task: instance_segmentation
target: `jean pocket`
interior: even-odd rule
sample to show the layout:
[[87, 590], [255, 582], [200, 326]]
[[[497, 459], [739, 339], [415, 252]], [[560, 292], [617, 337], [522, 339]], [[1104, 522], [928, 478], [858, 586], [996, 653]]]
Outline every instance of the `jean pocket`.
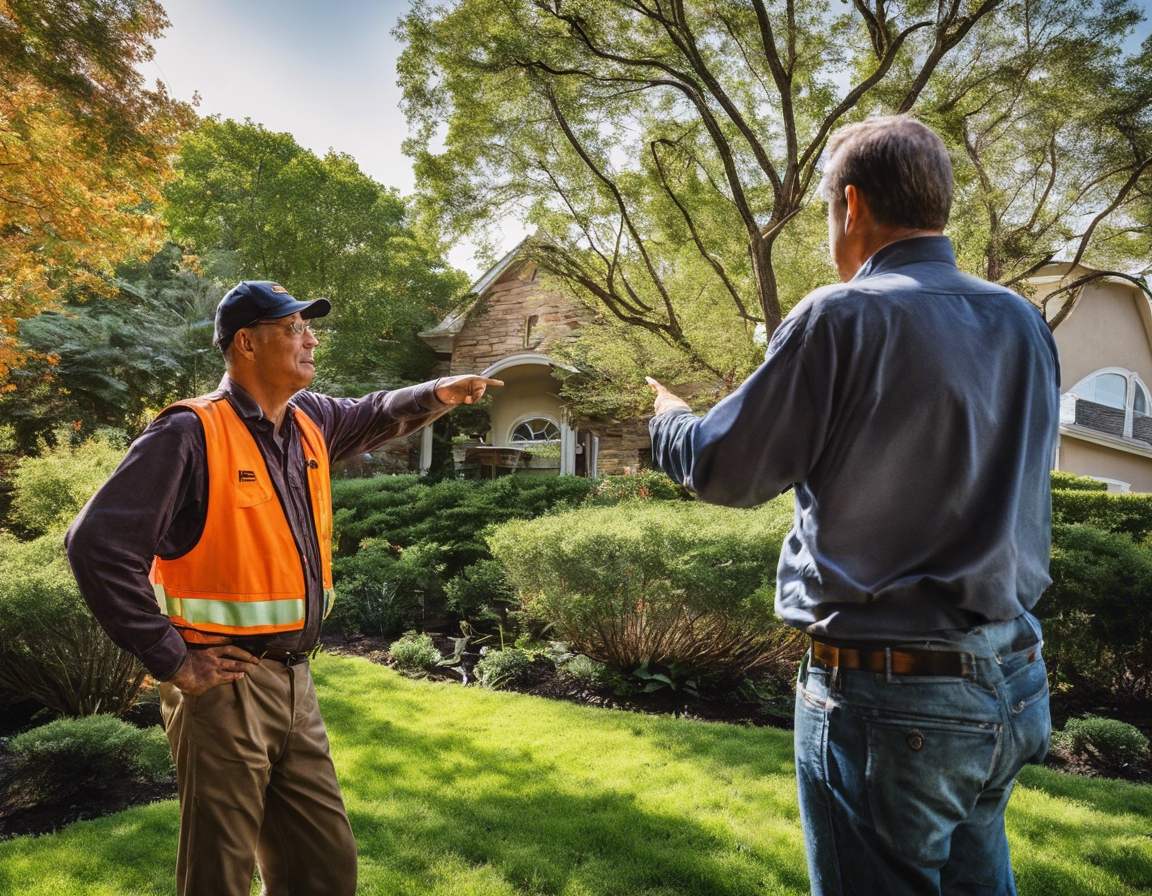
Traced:
[[997, 761], [1002, 730], [999, 724], [962, 722], [941, 718], [889, 717], [868, 719], [868, 755], [865, 775], [869, 806], [876, 832], [894, 852], [921, 866], [938, 866], [948, 859], [952, 832], [972, 811]]

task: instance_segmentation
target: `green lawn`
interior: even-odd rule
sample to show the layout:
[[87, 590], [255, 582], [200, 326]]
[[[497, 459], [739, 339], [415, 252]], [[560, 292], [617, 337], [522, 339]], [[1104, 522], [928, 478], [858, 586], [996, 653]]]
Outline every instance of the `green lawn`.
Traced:
[[[385, 896], [493, 896], [537, 894], [629, 896], [803, 894], [807, 887], [788, 733], [611, 712], [445, 684], [409, 681], [364, 660], [323, 657], [315, 665], [318, 687], [360, 852], [360, 892]], [[1152, 788], [1071, 778], [1041, 769], [1027, 770], [1009, 809], [1009, 825], [1021, 894], [1036, 896], [1118, 896], [1152, 889]], [[0, 894], [171, 894], [177, 825], [175, 803], [168, 802], [73, 826], [58, 834], [0, 842]]]

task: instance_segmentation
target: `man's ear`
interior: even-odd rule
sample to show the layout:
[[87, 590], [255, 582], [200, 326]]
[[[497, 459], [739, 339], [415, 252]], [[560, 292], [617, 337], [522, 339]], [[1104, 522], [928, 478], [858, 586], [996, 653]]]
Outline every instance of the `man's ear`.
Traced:
[[237, 357], [243, 357], [251, 361], [254, 359], [255, 347], [255, 339], [252, 333], [246, 329], [239, 329], [233, 339], [232, 348]]
[[845, 199], [846, 209], [844, 221], [844, 233], [848, 233], [850, 226], [859, 222], [860, 199], [859, 193], [853, 184], [849, 184], [845, 186]]

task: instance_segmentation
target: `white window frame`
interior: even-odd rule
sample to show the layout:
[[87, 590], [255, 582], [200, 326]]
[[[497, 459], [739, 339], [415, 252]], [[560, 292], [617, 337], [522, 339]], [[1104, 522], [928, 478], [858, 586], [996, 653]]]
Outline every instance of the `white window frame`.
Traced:
[[[1123, 437], [1133, 438], [1133, 408], [1137, 386], [1143, 391], [1147, 410], [1152, 413], [1152, 393], [1139, 375], [1133, 371], [1119, 367], [1105, 367], [1097, 370], [1083, 378], [1064, 394], [1095, 402], [1095, 380], [1104, 375], [1115, 374], [1124, 377], [1127, 383], [1124, 409]], [[1077, 390], [1083, 388], [1086, 392], [1088, 384], [1092, 386], [1091, 397], [1078, 395]]]

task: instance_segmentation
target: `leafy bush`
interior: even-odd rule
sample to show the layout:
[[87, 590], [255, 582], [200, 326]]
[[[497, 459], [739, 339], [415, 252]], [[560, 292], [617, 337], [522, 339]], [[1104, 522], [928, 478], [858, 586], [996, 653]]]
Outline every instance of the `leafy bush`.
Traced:
[[1053, 524], [1088, 524], [1107, 531], [1124, 534], [1136, 541], [1144, 540], [1152, 531], [1152, 495], [1140, 494], [1114, 494], [1096, 490], [1056, 490], [1052, 491]]
[[1052, 471], [1050, 475], [1052, 489], [1097, 492], [1107, 492], [1107, 484], [1092, 478], [1061, 471]]
[[500, 563], [492, 559], [478, 561], [453, 578], [445, 587], [447, 609], [459, 617], [475, 624], [499, 622], [500, 616], [493, 608], [507, 606], [515, 602], [515, 594], [509, 583]]
[[692, 494], [659, 471], [644, 470], [636, 473], [604, 477], [598, 481], [588, 501], [600, 505], [612, 505], [628, 500], [692, 500]]
[[597, 686], [606, 683], [609, 671], [605, 665], [586, 656], [577, 654], [563, 664], [561, 668], [563, 672], [581, 684], [587, 687]]
[[576, 477], [507, 477], [485, 482], [453, 480], [429, 483], [417, 476], [389, 476], [333, 481], [335, 555], [333, 564], [337, 601], [327, 624], [334, 631], [396, 634], [419, 622], [422, 614], [437, 615], [446, 609], [475, 622], [494, 621], [499, 614], [481, 605], [489, 588], [493, 604], [498, 604], [507, 597], [507, 586], [499, 587], [493, 568], [480, 565], [492, 558], [482, 534], [490, 524], [518, 518], [533, 518], [557, 507], [578, 506], [591, 492], [595, 483]]
[[326, 624], [330, 630], [346, 633], [393, 635], [420, 624], [430, 608], [443, 601], [444, 547], [434, 543], [420, 543], [407, 548], [392, 544], [385, 539], [372, 539], [364, 542], [359, 552], [350, 557], [335, 558], [333, 564], [336, 598]]
[[427, 634], [408, 633], [402, 638], [392, 643], [389, 648], [389, 652], [392, 656], [398, 669], [412, 673], [425, 672], [439, 664], [443, 659], [442, 653], [433, 646], [431, 637]]
[[73, 578], [59, 534], [50, 534], [29, 542], [21, 542], [9, 536], [0, 536], [0, 686], [39, 701], [61, 715], [74, 716], [98, 713], [121, 714], [132, 705], [146, 675], [143, 666], [130, 654], [114, 645], [86, 608]]
[[482, 686], [491, 689], [502, 689], [511, 685], [525, 682], [533, 669], [532, 655], [528, 651], [515, 647], [508, 647], [501, 650], [487, 652], [476, 665], [475, 672]]
[[792, 496], [785, 496], [753, 511], [732, 510], [691, 502], [628, 502], [612, 507], [596, 507], [500, 526], [489, 539], [494, 554], [504, 565], [528, 612], [550, 623], [552, 635], [572, 644], [573, 650], [628, 673], [646, 664], [736, 675], [798, 653], [794, 632], [776, 619], [773, 610], [776, 565], [781, 542], [792, 521]]
[[174, 774], [168, 744], [162, 730], [157, 727], [142, 730], [111, 716], [101, 714], [81, 718], [57, 720], [14, 737], [8, 746], [16, 761], [13, 771], [17, 778], [17, 786], [25, 793], [40, 799], [61, 799], [87, 788], [98, 787], [113, 779], [142, 775], [154, 778], [168, 777]]
[[1053, 542], [1050, 569], [1053, 582], [1035, 609], [1044, 624], [1046, 658], [1055, 690], [1070, 684], [1086, 685], [1089, 689], [1111, 692], [1122, 700], [1152, 697], [1152, 549], [1134, 543], [1128, 536], [1083, 524], [1056, 524], [1053, 528]]
[[1142, 762], [1149, 757], [1149, 741], [1138, 729], [1131, 725], [1117, 720], [1102, 718], [1086, 714], [1080, 718], [1068, 720], [1063, 730], [1053, 735], [1053, 746], [1062, 748], [1076, 755], [1087, 754], [1108, 766], [1118, 767]]
[[44, 447], [40, 456], [21, 458], [13, 477], [15, 494], [11, 514], [11, 521], [30, 536], [36, 536], [67, 525], [111, 474], [124, 456], [126, 445], [126, 435], [116, 430], [102, 430], [78, 447], [71, 447], [71, 431], [64, 429], [57, 433], [57, 445], [53, 448]]

